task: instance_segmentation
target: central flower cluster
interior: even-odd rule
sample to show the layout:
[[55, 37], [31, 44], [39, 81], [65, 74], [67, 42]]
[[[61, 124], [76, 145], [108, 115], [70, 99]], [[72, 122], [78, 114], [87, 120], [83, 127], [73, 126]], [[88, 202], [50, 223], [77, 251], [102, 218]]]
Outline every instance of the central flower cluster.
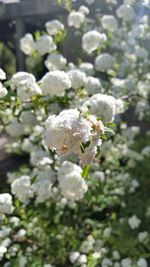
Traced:
[[69, 110], [65, 110], [61, 112], [58, 116], [52, 115], [49, 116], [46, 122], [46, 144], [50, 149], [54, 149], [60, 155], [67, 155], [71, 153], [76, 154], [79, 158], [82, 164], [85, 165], [89, 163], [94, 157], [96, 153], [98, 144], [101, 144], [100, 135], [104, 133], [104, 126], [102, 122], [97, 120], [95, 116], [91, 115], [85, 116], [76, 109], [71, 109]]

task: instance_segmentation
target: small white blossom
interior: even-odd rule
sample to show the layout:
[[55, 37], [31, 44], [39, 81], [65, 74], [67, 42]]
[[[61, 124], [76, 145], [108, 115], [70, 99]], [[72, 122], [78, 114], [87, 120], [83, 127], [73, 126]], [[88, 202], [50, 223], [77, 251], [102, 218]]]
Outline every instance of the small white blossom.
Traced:
[[6, 88], [5, 88], [1, 82], [0, 83], [0, 98], [2, 98], [6, 96], [8, 92]]
[[45, 26], [46, 26], [47, 31], [49, 35], [55, 35], [59, 32], [63, 30], [64, 30], [64, 25], [58, 20], [51, 20], [53, 21], [46, 22]]
[[52, 96], [56, 95], [58, 96], [62, 96], [64, 94], [65, 90], [65, 89], [69, 89], [71, 86], [71, 82], [68, 74], [63, 71], [55, 70], [56, 71], [52, 71], [45, 74], [41, 81], [41, 87], [43, 94], [46, 94]]
[[0, 195], [0, 213], [12, 214], [10, 213], [12, 213], [14, 208], [13, 207], [12, 200], [12, 196], [8, 193], [3, 193], [1, 194]]
[[56, 46], [51, 36], [46, 35], [42, 35], [38, 41], [36, 42], [35, 47], [38, 52], [40, 55], [44, 55], [51, 52], [56, 50], [57, 47]]
[[80, 64], [79, 67], [81, 71], [86, 72], [84, 73], [88, 76], [90, 76], [94, 75], [94, 68], [93, 64], [86, 62], [84, 62]]
[[69, 77], [71, 81], [71, 87], [74, 89], [78, 89], [82, 87], [84, 87], [86, 81], [86, 77], [85, 73], [79, 70], [72, 70], [68, 72]]
[[147, 262], [144, 258], [140, 258], [137, 263], [137, 267], [148, 267], [148, 263]]
[[5, 80], [6, 78], [6, 74], [0, 67], [0, 80]]
[[114, 62], [113, 58], [110, 54], [106, 53], [102, 53], [104, 54], [101, 54], [95, 58], [95, 67], [97, 71], [107, 71], [113, 68], [114, 64]]
[[28, 33], [26, 34], [25, 35], [25, 36], [20, 39], [20, 48], [25, 55], [32, 55], [35, 50], [35, 42], [33, 38], [32, 34]]
[[119, 6], [119, 7], [116, 12], [118, 17], [120, 17], [124, 20], [127, 21], [131, 21], [133, 20], [135, 16], [134, 9], [129, 5], [123, 5]]
[[4, 255], [7, 251], [7, 248], [3, 246], [0, 245], [0, 261], [2, 259]]
[[83, 15], [88, 15], [90, 11], [89, 10], [86, 6], [82, 5], [81, 7], [80, 5], [79, 12], [85, 14]]
[[124, 258], [121, 262], [121, 266], [124, 267], [131, 267], [132, 263], [131, 259], [129, 258]]
[[26, 72], [17, 72], [17, 73], [13, 75], [11, 81], [11, 85], [10, 85], [12, 90], [17, 90], [17, 94], [21, 101], [26, 101], [30, 100], [33, 96], [37, 95], [41, 95], [41, 91], [40, 87], [36, 84], [36, 80], [34, 76], [30, 73]]
[[24, 135], [25, 131], [23, 125], [19, 122], [18, 122], [17, 118], [14, 117], [10, 123], [5, 127], [6, 132], [11, 136], [16, 137]]
[[72, 251], [69, 257], [71, 263], [75, 263], [79, 257], [80, 255], [81, 254], [77, 251], [73, 251], [73, 253]]
[[88, 77], [87, 77], [85, 85], [85, 89], [86, 89], [89, 95], [93, 95], [100, 92], [102, 88], [102, 87], [101, 83], [99, 79], [91, 76], [90, 76]]
[[85, 51], [89, 54], [90, 54], [94, 51], [103, 46], [107, 39], [106, 35], [103, 33], [99, 33], [98, 31], [94, 30], [92, 31], [90, 31], [84, 34], [82, 38], [82, 46]]
[[49, 71], [59, 70], [63, 70], [65, 67], [67, 62], [66, 58], [64, 58], [61, 54], [57, 54], [51, 53], [53, 54], [50, 54], [47, 58], [44, 63], [45, 63], [45, 65]]
[[87, 190], [87, 186], [84, 179], [83, 179], [81, 175], [82, 169], [75, 164], [68, 162], [65, 161], [61, 166], [58, 172], [58, 176], [59, 186], [64, 197], [71, 200], [78, 200], [82, 199]]
[[68, 19], [68, 24], [71, 28], [72, 26], [75, 27], [76, 29], [80, 28], [80, 27], [83, 23], [85, 19], [85, 15], [83, 13], [75, 11], [73, 11], [69, 14]]
[[87, 263], [87, 256], [85, 254], [81, 254], [78, 259], [77, 262], [79, 265], [82, 265]]
[[138, 216], [134, 215], [128, 219], [128, 222], [131, 229], [135, 229], [138, 228], [141, 223], [141, 220], [136, 217]]
[[31, 187], [31, 180], [29, 176], [25, 176], [25, 175], [13, 181], [13, 183], [11, 185], [11, 189], [12, 193], [16, 195], [20, 201], [26, 204], [30, 201], [28, 200], [33, 197], [33, 191]]
[[87, 106], [90, 112], [98, 117], [99, 117], [105, 122], [113, 121], [115, 116], [116, 112], [115, 98], [111, 96], [102, 94], [94, 94], [89, 100], [85, 101], [84, 105]]
[[108, 259], [109, 258], [104, 258], [102, 261], [101, 266], [103, 267], [107, 267], [112, 266], [113, 263], [112, 260]]
[[118, 27], [118, 23], [115, 17], [111, 15], [104, 15], [102, 18], [102, 24], [103, 28], [109, 31], [116, 31]]

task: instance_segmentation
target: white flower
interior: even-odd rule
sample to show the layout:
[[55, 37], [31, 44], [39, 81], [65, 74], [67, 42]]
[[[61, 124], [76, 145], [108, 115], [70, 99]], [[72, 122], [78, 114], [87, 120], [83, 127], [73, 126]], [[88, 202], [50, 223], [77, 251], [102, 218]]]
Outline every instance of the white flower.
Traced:
[[[82, 199], [87, 190], [87, 186], [84, 179], [82, 178], [81, 173], [82, 169], [75, 164], [66, 162], [64, 162], [60, 168], [58, 172], [58, 176], [59, 186], [64, 197], [71, 200], [78, 200]], [[67, 168], [66, 169], [64, 173], [64, 171], [64, 167], [68, 167], [70, 168]], [[66, 171], [67, 169], [68, 171], [67, 173]], [[70, 169], [70, 172], [69, 170]]]
[[96, 252], [93, 253], [92, 256], [94, 259], [97, 259], [101, 258], [101, 253], [96, 251]]
[[5, 127], [6, 132], [11, 136], [15, 137], [24, 135], [24, 132], [25, 134], [24, 128], [22, 124], [18, 122], [17, 118], [14, 117], [10, 123]]
[[93, 177], [96, 181], [97, 180], [101, 182], [104, 182], [105, 180], [105, 176], [104, 172], [100, 171], [97, 171], [93, 173]]
[[115, 116], [116, 112], [115, 98], [111, 96], [103, 94], [95, 94], [88, 100], [83, 104], [86, 106], [87, 106], [90, 112], [98, 117], [102, 118], [102, 121], [106, 122], [113, 121]]
[[140, 258], [137, 263], [137, 267], [148, 267], [148, 263], [147, 262], [144, 258]]
[[64, 94], [65, 90], [65, 89], [69, 89], [71, 86], [71, 82], [69, 78], [68, 74], [63, 71], [55, 70], [56, 71], [49, 72], [45, 74], [41, 81], [41, 86], [43, 94], [47, 94], [51, 96], [57, 95], [58, 96], [62, 96]]
[[138, 238], [139, 242], [143, 243], [147, 243], [149, 235], [148, 236], [148, 232], [144, 231], [145, 232], [141, 232], [138, 234]]
[[82, 168], [79, 166], [73, 163], [68, 161], [64, 161], [59, 169], [58, 174], [59, 178], [57, 179], [61, 179], [61, 177], [65, 176], [69, 173], [78, 172], [80, 175], [82, 172]]
[[45, 26], [46, 26], [47, 31], [49, 35], [55, 35], [60, 31], [64, 30], [64, 25], [58, 20], [51, 20], [53, 21], [46, 22]]
[[88, 77], [87, 77], [86, 81], [85, 88], [87, 91], [89, 95], [93, 95], [94, 94], [99, 93], [102, 87], [101, 83], [99, 79], [91, 76], [90, 76]]
[[26, 234], [26, 230], [24, 229], [20, 229], [15, 235], [15, 236], [21, 238], [19, 237], [24, 237]]
[[90, 76], [94, 75], [94, 68], [93, 64], [86, 62], [84, 62], [80, 64], [79, 67], [81, 71], [85, 72], [85, 74]]
[[12, 214], [10, 213], [12, 213], [14, 208], [13, 209], [12, 200], [12, 196], [8, 193], [2, 193], [4, 194], [0, 194], [0, 213]]
[[141, 223], [141, 220], [136, 217], [138, 216], [134, 215], [128, 219], [128, 222], [131, 229], [135, 229], [138, 228]]
[[41, 90], [39, 86], [36, 83], [35, 77], [31, 74], [27, 72], [17, 72], [17, 73], [13, 75], [11, 81], [11, 85], [10, 85], [12, 90], [17, 90], [17, 94], [21, 101], [26, 101], [30, 100], [33, 96], [42, 94], [41, 93]]
[[72, 251], [69, 257], [71, 263], [75, 263], [79, 257], [80, 255], [81, 254], [77, 251], [74, 251], [73, 253]]
[[50, 198], [52, 190], [51, 191], [52, 187], [52, 184], [50, 180], [48, 179], [43, 179], [45, 180], [38, 181], [33, 184], [32, 188], [35, 193], [36, 193], [37, 197], [36, 201], [38, 202], [36, 203], [41, 203], [45, 201]]
[[0, 80], [5, 80], [6, 78], [6, 74], [0, 67]]
[[20, 252], [19, 259], [19, 267], [25, 267], [27, 263], [27, 258], [25, 256], [21, 255], [21, 254]]
[[147, 156], [149, 156], [150, 154], [150, 146], [145, 146], [147, 147], [144, 147], [142, 151], [142, 155]]
[[78, 259], [77, 262], [79, 265], [82, 265], [87, 263], [87, 256], [85, 254], [81, 254]]
[[80, 27], [84, 21], [85, 19], [85, 15], [83, 13], [75, 11], [73, 11], [69, 14], [68, 19], [68, 24], [71, 28], [72, 26], [75, 27], [76, 29], [80, 28]]
[[41, 149], [37, 147], [37, 148], [31, 150], [30, 157], [30, 162], [33, 166], [37, 166], [35, 165], [39, 166], [41, 161], [44, 158], [49, 156], [49, 153], [48, 152]]
[[134, 19], [135, 15], [133, 8], [129, 5], [121, 5], [117, 10], [116, 12], [118, 17], [120, 17], [124, 20], [126, 21], [130, 21]]
[[32, 34], [28, 33], [26, 34], [25, 35], [25, 36], [20, 39], [20, 48], [25, 55], [32, 55], [35, 50], [35, 42], [33, 38]]
[[75, 70], [77, 69], [73, 70], [72, 70], [68, 72], [69, 77], [71, 81], [71, 87], [74, 89], [78, 89], [82, 87], [84, 87], [86, 81], [86, 77], [85, 73], [79, 70]]
[[124, 258], [121, 262], [121, 266], [124, 267], [131, 267], [132, 262], [130, 258]]
[[107, 267], [112, 266], [113, 263], [112, 260], [108, 259], [109, 258], [104, 258], [102, 261], [101, 266], [103, 267]]
[[110, 227], [106, 227], [108, 228], [105, 228], [103, 232], [103, 236], [106, 238], [109, 238], [111, 235], [112, 229]]
[[119, 260], [120, 259], [120, 255], [118, 251], [113, 251], [113, 257], [115, 260]]
[[112, 67], [113, 69], [114, 63], [113, 57], [110, 54], [106, 53], [102, 53], [104, 54], [101, 54], [95, 58], [95, 67], [97, 71], [106, 71], [111, 69]]
[[50, 54], [47, 58], [44, 63], [45, 63], [45, 65], [49, 71], [58, 70], [63, 70], [65, 67], [67, 62], [66, 58], [64, 58], [61, 54], [57, 54], [51, 53], [53, 54]]
[[117, 114], [122, 113], [125, 111], [124, 102], [122, 99], [116, 99], [116, 112]]
[[[46, 145], [51, 149], [55, 149], [59, 155], [66, 155], [72, 153], [78, 155], [81, 161], [85, 164], [89, 161], [90, 162], [94, 157], [96, 153], [96, 148], [99, 143], [99, 137], [104, 131], [104, 127], [102, 122], [97, 120], [94, 116], [90, 116], [87, 118], [83, 117], [78, 110], [75, 109], [65, 110], [61, 112], [58, 116], [52, 115], [47, 119], [46, 124]], [[89, 145], [85, 149], [81, 147], [81, 143], [86, 143], [89, 142]]]
[[0, 98], [2, 98], [6, 96], [8, 92], [6, 88], [2, 86], [4, 85], [0, 82]]
[[88, 15], [89, 14], [89, 10], [86, 6], [82, 5], [81, 7], [80, 5], [79, 12], [85, 14], [83, 15]]
[[28, 125], [29, 127], [33, 127], [35, 126], [37, 122], [35, 114], [28, 110], [24, 111], [23, 111], [20, 116], [20, 119], [23, 125]]
[[38, 41], [36, 42], [35, 47], [38, 52], [40, 55], [44, 55], [51, 52], [56, 50], [57, 47], [56, 46], [51, 36], [46, 35], [42, 35]]
[[4, 255], [7, 251], [7, 248], [3, 246], [0, 245], [0, 261], [2, 259]]
[[33, 191], [31, 187], [31, 181], [29, 176], [26, 176], [24, 175], [19, 178], [13, 181], [13, 183], [11, 185], [11, 189], [12, 193], [16, 195], [20, 201], [26, 204], [30, 201], [28, 200], [33, 197]]
[[94, 51], [97, 50], [97, 49], [102, 47], [107, 39], [106, 35], [103, 33], [99, 33], [98, 31], [94, 30], [92, 31], [90, 31], [84, 34], [82, 38], [82, 46], [85, 51], [90, 54]]
[[131, 193], [135, 192], [136, 188], [138, 188], [140, 186], [139, 182], [135, 179], [134, 178], [131, 182], [131, 183], [129, 190], [130, 194]]
[[115, 17], [111, 15], [105, 15], [101, 18], [103, 19], [101, 20], [103, 28], [109, 31], [116, 31], [118, 27], [118, 23]]

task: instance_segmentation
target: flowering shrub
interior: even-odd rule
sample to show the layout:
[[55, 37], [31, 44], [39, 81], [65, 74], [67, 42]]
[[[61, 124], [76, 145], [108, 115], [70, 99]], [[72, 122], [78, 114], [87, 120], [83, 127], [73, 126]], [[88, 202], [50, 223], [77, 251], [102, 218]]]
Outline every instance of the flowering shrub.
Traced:
[[[2, 267], [49, 267], [53, 266], [110, 267], [148, 267], [150, 251], [149, 227], [148, 220], [150, 216], [150, 204], [148, 200], [149, 186], [147, 179], [149, 172], [149, 159], [150, 153], [149, 132], [145, 133], [145, 138], [141, 137], [140, 128], [135, 126], [129, 127], [123, 120], [123, 113], [127, 112], [130, 108], [134, 108], [139, 120], [149, 117], [149, 52], [145, 45], [149, 37], [148, 15], [138, 15], [139, 9], [145, 7], [136, 1], [126, 1], [119, 7], [116, 0], [108, 0], [106, 5], [107, 13], [105, 14], [96, 9], [94, 19], [90, 17], [94, 1], [85, 0], [86, 5], [74, 10], [72, 1], [65, 1], [68, 10], [67, 27], [60, 21], [55, 19], [46, 23], [44, 33], [37, 32], [34, 36], [28, 32], [20, 41], [20, 47], [23, 53], [33, 61], [40, 60], [48, 71], [39, 78], [28, 72], [17, 72], [7, 81], [5, 72], [0, 68], [0, 114], [1, 124], [0, 129], [1, 133], [9, 135], [12, 141], [6, 147], [6, 152], [20, 155], [28, 155], [28, 162], [13, 172], [7, 172], [7, 182], [0, 196], [0, 259]], [[62, 53], [60, 44], [64, 44], [71, 27], [75, 38], [80, 38], [80, 47], [76, 52], [76, 64], [68, 61]], [[64, 1], [57, 1], [63, 5]]]

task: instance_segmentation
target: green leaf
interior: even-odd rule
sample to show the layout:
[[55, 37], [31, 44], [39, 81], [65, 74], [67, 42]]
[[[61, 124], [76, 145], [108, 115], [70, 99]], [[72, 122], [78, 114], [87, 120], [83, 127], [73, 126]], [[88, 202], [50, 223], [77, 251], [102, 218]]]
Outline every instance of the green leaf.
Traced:
[[104, 132], [112, 133], [110, 134], [114, 136], [115, 134], [114, 130], [110, 128], [106, 127], [104, 127]]
[[83, 170], [82, 175], [82, 177], [86, 178], [88, 176], [91, 165], [92, 164], [88, 164]]

